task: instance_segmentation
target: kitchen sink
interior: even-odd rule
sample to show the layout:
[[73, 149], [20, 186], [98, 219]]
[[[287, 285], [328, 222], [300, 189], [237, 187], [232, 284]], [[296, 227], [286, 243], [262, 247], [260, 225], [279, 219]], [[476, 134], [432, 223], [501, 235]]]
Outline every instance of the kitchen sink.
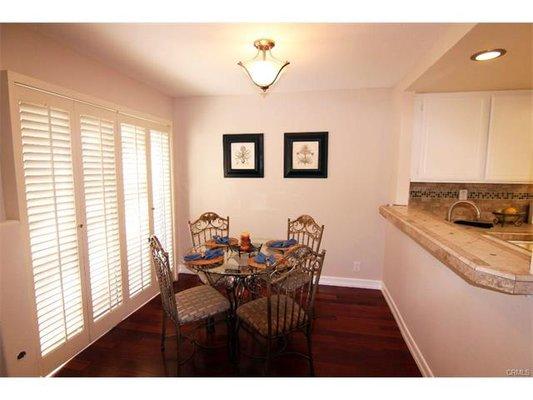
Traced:
[[521, 247], [531, 252], [533, 252], [533, 241], [527, 241], [513, 240], [509, 240], [508, 242], [520, 247]]
[[485, 235], [492, 237], [502, 240], [514, 246], [517, 246], [529, 252], [533, 252], [533, 234], [531, 233], [494, 232], [489, 232]]
[[491, 228], [494, 226], [492, 222], [483, 221], [465, 220], [455, 220], [454, 222], [455, 224], [471, 226], [483, 228]]

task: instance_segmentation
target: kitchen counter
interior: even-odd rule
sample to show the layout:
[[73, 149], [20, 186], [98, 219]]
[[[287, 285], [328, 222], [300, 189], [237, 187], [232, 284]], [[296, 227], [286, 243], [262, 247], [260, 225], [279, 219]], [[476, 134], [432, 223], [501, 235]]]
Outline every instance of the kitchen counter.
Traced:
[[520, 295], [533, 294], [533, 274], [529, 273], [531, 253], [526, 250], [499, 239], [496, 235], [491, 237], [490, 233], [503, 234], [520, 233], [533, 234], [533, 225], [525, 224], [519, 227], [509, 226], [486, 229], [457, 225], [449, 222], [431, 213], [407, 206], [393, 206], [380, 206], [379, 211], [381, 215], [414, 240], [430, 253], [469, 283], [473, 285], [509, 294]]

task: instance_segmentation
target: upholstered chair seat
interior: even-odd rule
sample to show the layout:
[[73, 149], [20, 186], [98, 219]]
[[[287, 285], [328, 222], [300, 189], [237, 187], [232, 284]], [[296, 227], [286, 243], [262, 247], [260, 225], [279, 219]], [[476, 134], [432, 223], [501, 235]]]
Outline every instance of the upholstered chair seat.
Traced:
[[[290, 297], [281, 295], [272, 299], [271, 308], [272, 331], [282, 335], [296, 328], [307, 320], [307, 315], [303, 309], [295, 302]], [[240, 319], [258, 332], [262, 337], [268, 337], [268, 299], [264, 297], [259, 299], [248, 302], [241, 306], [237, 310], [237, 314]]]
[[178, 292], [175, 296], [176, 300], [178, 320], [180, 324], [194, 322], [206, 319], [229, 310], [230, 306], [229, 301], [219, 292], [211, 286], [202, 285]]

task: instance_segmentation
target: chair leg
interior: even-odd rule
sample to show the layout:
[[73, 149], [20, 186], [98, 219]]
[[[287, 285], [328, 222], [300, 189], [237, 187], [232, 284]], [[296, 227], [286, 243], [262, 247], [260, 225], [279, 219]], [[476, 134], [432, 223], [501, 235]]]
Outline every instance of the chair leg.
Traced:
[[228, 349], [228, 353], [231, 364], [235, 363], [236, 358], [236, 354], [235, 329], [234, 323], [229, 313], [226, 317], [227, 331]]
[[206, 333], [209, 334], [214, 334], [215, 332], [215, 324], [214, 317], [211, 317], [206, 320]]
[[180, 330], [178, 326], [177, 325], [175, 326], [176, 332], [176, 376], [180, 376], [180, 364], [181, 346], [181, 341]]
[[271, 356], [271, 342], [270, 338], [267, 338], [267, 345], [266, 358], [264, 370], [264, 375], [267, 376], [270, 370]]
[[166, 330], [166, 314], [164, 310], [163, 309], [162, 316], [162, 325], [161, 344], [161, 351], [164, 351], [165, 349]]
[[312, 344], [311, 327], [309, 326], [306, 330], [306, 335], [309, 359], [310, 373], [311, 376], [315, 376], [314, 366], [312, 350]]

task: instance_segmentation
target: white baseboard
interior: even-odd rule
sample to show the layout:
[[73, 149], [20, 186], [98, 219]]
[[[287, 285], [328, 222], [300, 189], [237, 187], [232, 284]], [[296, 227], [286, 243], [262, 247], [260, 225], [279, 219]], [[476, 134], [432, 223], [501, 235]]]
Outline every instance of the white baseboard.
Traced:
[[[348, 278], [328, 276], [321, 276], [319, 283], [321, 285], [359, 288], [374, 289], [381, 290], [381, 281], [377, 280], [361, 279]], [[189, 269], [183, 264], [178, 264], [178, 273], [191, 274], [195, 273]]]
[[381, 289], [384, 296], [394, 317], [404, 339], [419, 369], [424, 377], [435, 377], [429, 366], [422, 353], [418, 347], [401, 314], [384, 282], [382, 282]]
[[360, 288], [371, 289], [375, 289], [380, 290], [382, 281], [376, 280], [362, 279], [348, 278], [328, 276], [321, 276], [319, 283], [320, 285], [324, 285], [345, 287]]

